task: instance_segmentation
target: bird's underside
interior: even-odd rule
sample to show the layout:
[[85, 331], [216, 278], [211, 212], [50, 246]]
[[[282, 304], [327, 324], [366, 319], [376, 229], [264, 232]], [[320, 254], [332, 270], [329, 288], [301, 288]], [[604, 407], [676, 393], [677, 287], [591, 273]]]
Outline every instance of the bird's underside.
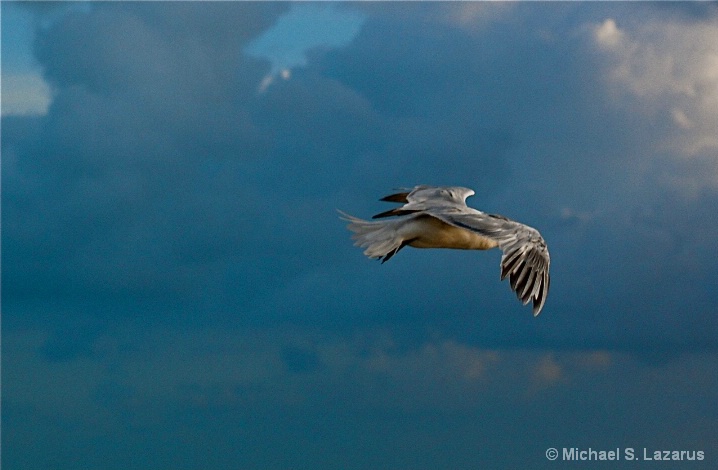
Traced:
[[503, 252], [501, 263], [501, 280], [509, 277], [511, 287], [523, 304], [533, 301], [533, 314], [538, 315], [543, 307], [548, 293], [550, 280], [549, 274], [550, 258], [545, 242], [537, 230], [499, 215], [487, 214], [467, 206], [464, 200], [475, 193], [471, 189], [459, 187], [417, 186], [411, 190], [389, 195], [380, 200], [404, 204], [400, 207], [377, 214], [372, 218], [381, 220], [369, 221], [356, 218], [341, 212], [343, 219], [349, 222], [348, 227], [354, 234], [355, 245], [365, 248], [364, 254], [371, 258], [387, 261], [405, 246], [420, 248], [439, 248], [483, 250], [499, 247]]

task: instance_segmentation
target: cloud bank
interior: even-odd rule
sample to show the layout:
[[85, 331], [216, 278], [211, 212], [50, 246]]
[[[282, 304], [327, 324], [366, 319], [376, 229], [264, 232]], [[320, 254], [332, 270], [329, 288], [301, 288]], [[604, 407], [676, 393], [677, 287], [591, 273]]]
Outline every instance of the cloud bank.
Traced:
[[[106, 5], [68, 15], [39, 36], [35, 51], [55, 94], [47, 116], [4, 121], [5, 302], [12, 306], [52, 303], [96, 317], [99, 308], [107, 323], [141, 309], [151, 318], [163, 318], [179, 310], [209, 321], [314, 323], [350, 329], [361, 316], [381, 324], [398, 320], [465, 330], [466, 321], [482, 325], [469, 333], [477, 341], [499, 346], [509, 331], [519, 331], [517, 344], [566, 344], [623, 347], [638, 343], [716, 345], [706, 280], [717, 274], [708, 256], [717, 226], [702, 215], [716, 204], [712, 173], [718, 165], [710, 131], [714, 126], [714, 45], [705, 39], [715, 34], [714, 14], [690, 21], [690, 38], [677, 39], [688, 20], [669, 11], [648, 8], [650, 22], [632, 22], [632, 7], [518, 6], [510, 10], [481, 5], [492, 13], [475, 29], [465, 6], [443, 5], [370, 10], [365, 24], [351, 44], [336, 50], [315, 50], [306, 65], [259, 94], [258, 87], [271, 68], [266, 60], [246, 56], [242, 48], [276, 20], [286, 5], [183, 5], [171, 11], [158, 4]], [[493, 254], [411, 252], [382, 269], [363, 262], [332, 213], [338, 207], [362, 216], [379, 206], [372, 201], [394, 187], [416, 183], [459, 184], [477, 188], [476, 207], [517, 218], [540, 228], [551, 245], [556, 275], [547, 325], [527, 324], [497, 278]], [[533, 14], [550, 12], [560, 18], [544, 23]], [[412, 279], [408, 285], [395, 285], [388, 279]], [[513, 23], [522, 23], [528, 32], [519, 34]], [[439, 278], [453, 289], [433, 287]]]

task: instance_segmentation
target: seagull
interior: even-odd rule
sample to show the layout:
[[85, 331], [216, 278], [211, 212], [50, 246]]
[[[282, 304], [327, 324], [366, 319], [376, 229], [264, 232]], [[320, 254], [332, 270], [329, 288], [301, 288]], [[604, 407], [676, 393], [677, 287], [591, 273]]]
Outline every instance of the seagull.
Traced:
[[349, 222], [347, 228], [354, 233], [355, 245], [365, 249], [364, 254], [373, 259], [381, 259], [383, 264], [406, 246], [418, 248], [443, 248], [473, 250], [487, 250], [497, 247], [503, 250], [500, 279], [509, 278], [511, 288], [524, 305], [533, 302], [533, 315], [537, 316], [544, 306], [549, 289], [550, 279], [549, 273], [550, 259], [545, 241], [536, 229], [499, 215], [486, 213], [467, 206], [466, 199], [475, 194], [474, 190], [458, 186], [448, 187], [419, 185], [385, 197], [379, 200], [404, 204], [400, 207], [374, 215], [372, 219], [382, 219], [375, 222], [357, 218], [340, 211], [341, 219]]

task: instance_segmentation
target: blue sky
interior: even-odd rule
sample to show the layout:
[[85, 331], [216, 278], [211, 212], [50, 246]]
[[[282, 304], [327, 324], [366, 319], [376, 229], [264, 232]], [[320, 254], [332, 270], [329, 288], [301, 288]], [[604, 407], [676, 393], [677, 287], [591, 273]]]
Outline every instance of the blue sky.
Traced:
[[[704, 451], [705, 461], [671, 462], [670, 468], [714, 468], [718, 458], [718, 324], [716, 308], [718, 216], [718, 11], [714, 3], [355, 3], [345, 4], [116, 2], [32, 5], [2, 2], [2, 462], [5, 468], [555, 468], [545, 456], [546, 448], [634, 449]], [[499, 278], [500, 253], [407, 249], [383, 265], [367, 260], [353, 244], [336, 208], [364, 218], [387, 208], [379, 199], [395, 188], [419, 184], [463, 185], [477, 190], [469, 205], [525, 222], [540, 230], [551, 249], [552, 288], [542, 315], [535, 319]], [[654, 461], [622, 462], [611, 468], [652, 468]]]

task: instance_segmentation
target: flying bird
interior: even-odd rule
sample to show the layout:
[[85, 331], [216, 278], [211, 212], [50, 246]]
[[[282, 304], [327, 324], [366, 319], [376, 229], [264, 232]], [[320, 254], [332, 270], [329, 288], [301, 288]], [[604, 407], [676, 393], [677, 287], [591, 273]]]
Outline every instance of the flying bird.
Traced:
[[443, 187], [419, 185], [410, 190], [383, 197], [381, 201], [399, 203], [403, 206], [374, 215], [372, 219], [383, 219], [375, 221], [362, 220], [340, 211], [341, 218], [349, 223], [347, 227], [354, 233], [355, 246], [365, 248], [364, 254], [373, 259], [381, 259], [383, 264], [406, 246], [418, 248], [443, 248], [477, 250], [485, 250], [497, 247], [503, 251], [501, 262], [501, 281], [508, 277], [511, 288], [524, 305], [532, 300], [534, 317], [538, 315], [544, 306], [549, 289], [550, 279], [549, 273], [550, 259], [545, 241], [536, 229], [499, 215], [485, 213], [467, 206], [466, 199], [476, 193], [471, 189], [460, 187]]

